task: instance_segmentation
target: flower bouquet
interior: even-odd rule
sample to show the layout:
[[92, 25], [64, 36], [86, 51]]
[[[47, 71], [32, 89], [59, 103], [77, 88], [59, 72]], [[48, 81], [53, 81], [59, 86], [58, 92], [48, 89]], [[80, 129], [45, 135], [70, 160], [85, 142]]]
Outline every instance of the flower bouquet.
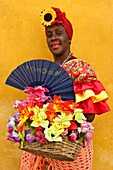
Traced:
[[92, 132], [94, 128], [91, 123], [87, 122], [82, 109], [79, 109], [77, 104], [73, 100], [69, 100], [63, 101], [60, 96], [54, 95], [53, 99], [49, 96], [47, 96], [48, 89], [40, 86], [34, 88], [32, 87], [27, 87], [24, 92], [28, 93], [28, 97], [24, 100], [16, 100], [13, 107], [14, 107], [16, 111], [14, 116], [10, 117], [8, 121], [7, 128], [8, 133], [7, 135], [7, 139], [15, 143], [19, 143], [19, 148], [21, 149], [37, 155], [51, 158], [61, 160], [71, 161], [75, 160], [80, 151], [81, 147], [82, 147], [83, 143], [88, 142], [92, 139]]

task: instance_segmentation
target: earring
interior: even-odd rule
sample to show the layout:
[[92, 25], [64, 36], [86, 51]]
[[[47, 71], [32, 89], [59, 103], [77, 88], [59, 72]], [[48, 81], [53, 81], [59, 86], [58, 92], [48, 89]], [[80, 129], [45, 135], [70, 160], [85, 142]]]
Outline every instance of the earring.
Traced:
[[71, 40], [69, 40], [69, 44], [71, 44]]

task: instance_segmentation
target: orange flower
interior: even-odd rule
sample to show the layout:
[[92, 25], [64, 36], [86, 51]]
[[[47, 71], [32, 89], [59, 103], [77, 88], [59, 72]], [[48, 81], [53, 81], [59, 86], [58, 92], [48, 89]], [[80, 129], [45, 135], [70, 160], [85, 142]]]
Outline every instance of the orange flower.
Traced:
[[26, 118], [24, 117], [28, 118], [34, 115], [34, 111], [32, 110], [29, 109], [31, 108], [24, 108], [21, 112], [20, 111], [19, 120], [22, 119]]
[[78, 128], [77, 124], [73, 121], [72, 120], [70, 121], [71, 125], [67, 128], [70, 130], [76, 130]]
[[74, 113], [74, 109], [79, 105], [75, 103], [74, 104], [73, 100], [62, 101], [61, 97], [60, 97], [56, 95], [54, 95], [53, 102], [48, 105], [47, 109], [52, 112], [64, 112], [70, 114], [70, 113], [73, 114]]
[[55, 112], [54, 103], [49, 103], [49, 105], [47, 107], [47, 111], [54, 112]]
[[20, 113], [27, 107], [20, 104], [18, 106], [18, 110]]
[[23, 123], [18, 126], [18, 130], [19, 132], [23, 132], [24, 128], [24, 123]]
[[60, 96], [54, 95], [53, 102], [54, 103], [58, 104], [57, 103], [59, 104], [61, 101], [62, 103], [62, 100]]
[[54, 112], [47, 111], [46, 113], [47, 117], [48, 120], [52, 122], [54, 118], [58, 117], [58, 114]]

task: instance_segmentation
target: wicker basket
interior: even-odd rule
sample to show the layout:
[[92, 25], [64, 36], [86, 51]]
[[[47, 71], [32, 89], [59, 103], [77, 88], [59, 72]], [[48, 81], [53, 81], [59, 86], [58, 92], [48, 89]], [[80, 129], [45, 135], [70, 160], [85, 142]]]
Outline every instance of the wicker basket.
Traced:
[[83, 144], [82, 140], [77, 140], [74, 142], [69, 141], [67, 138], [63, 138], [63, 141], [61, 142], [51, 142], [44, 144], [38, 143], [37, 141], [32, 143], [28, 143], [26, 142], [23, 148], [19, 148], [21, 149], [28, 152], [35, 154], [39, 156], [42, 156], [58, 160], [69, 161], [74, 161], [77, 157], [80, 151]]

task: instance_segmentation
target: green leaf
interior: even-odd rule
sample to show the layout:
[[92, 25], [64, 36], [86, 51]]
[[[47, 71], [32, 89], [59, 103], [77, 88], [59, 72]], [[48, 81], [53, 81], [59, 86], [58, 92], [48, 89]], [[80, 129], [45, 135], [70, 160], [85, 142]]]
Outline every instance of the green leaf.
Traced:
[[6, 131], [4, 132], [3, 133], [4, 136], [8, 136], [9, 133]]
[[33, 126], [31, 129], [31, 134], [35, 134], [34, 133], [36, 130], [35, 126], [34, 128]]

